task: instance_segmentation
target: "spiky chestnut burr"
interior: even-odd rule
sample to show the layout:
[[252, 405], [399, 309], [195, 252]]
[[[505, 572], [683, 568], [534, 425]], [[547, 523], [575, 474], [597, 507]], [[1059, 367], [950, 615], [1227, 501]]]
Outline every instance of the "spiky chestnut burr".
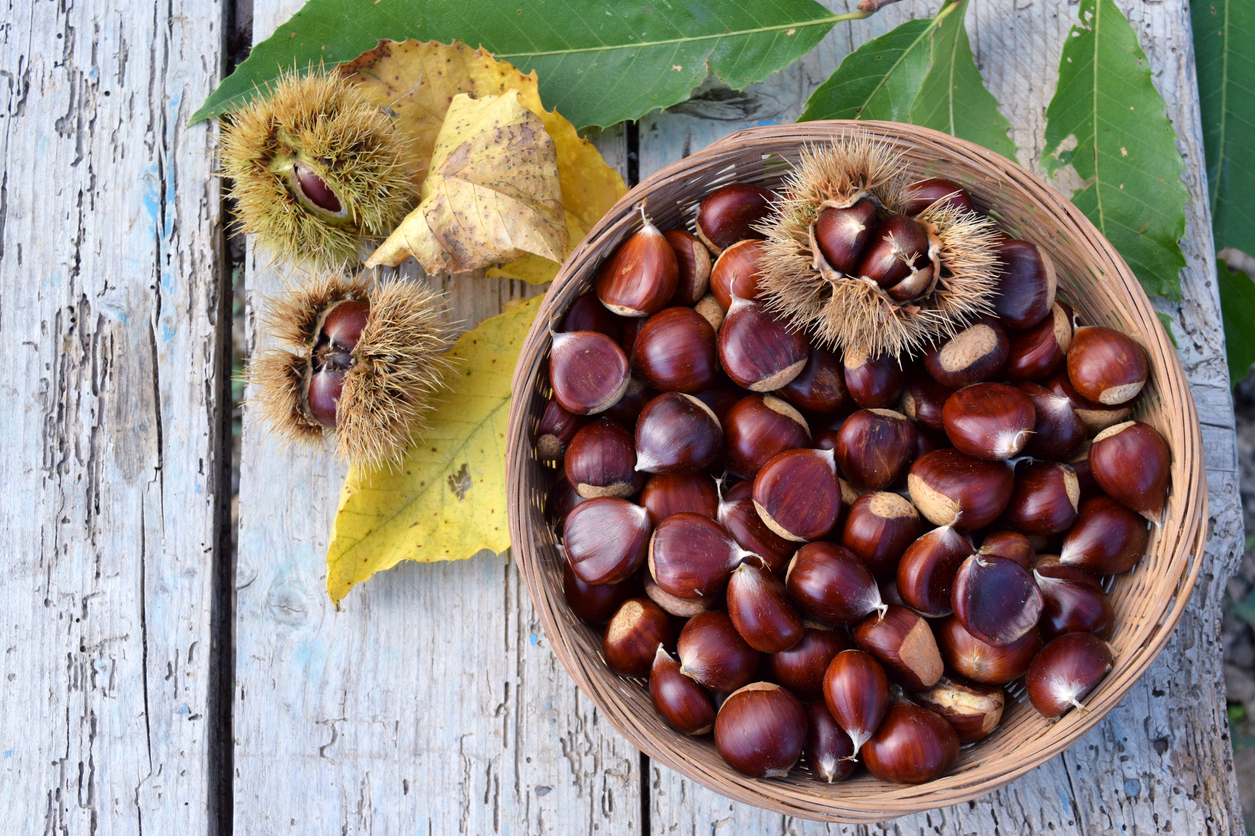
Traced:
[[263, 314], [263, 325], [283, 347], [266, 350], [251, 359], [245, 376], [255, 386], [247, 406], [257, 409], [273, 431], [287, 443], [319, 444], [328, 434], [335, 434], [339, 458], [372, 467], [398, 462], [425, 425], [425, 415], [449, 365], [444, 353], [452, 341], [440, 296], [420, 286], [397, 281], [373, 282], [332, 271], [320, 274], [270, 300]]
[[221, 171], [231, 182], [239, 229], [280, 258], [324, 268], [358, 262], [363, 240], [386, 236], [402, 221], [417, 195], [415, 165], [404, 138], [391, 119], [334, 70], [303, 75], [294, 72], [282, 75], [270, 88], [236, 112], [222, 130]]
[[[759, 259], [761, 299], [767, 307], [796, 328], [807, 330], [823, 347], [858, 350], [874, 355], [913, 356], [993, 309], [999, 266], [995, 249], [998, 234], [991, 220], [944, 200], [928, 207], [914, 218], [925, 237], [918, 241], [883, 225], [906, 209], [910, 198], [902, 156], [885, 143], [858, 136], [838, 140], [826, 147], [804, 149], [798, 166], [780, 191], [785, 195], [770, 218], [759, 227], [767, 235]], [[866, 246], [867, 253], [879, 246], [890, 260], [901, 259], [907, 275], [890, 281], [879, 267], [874, 275], [861, 275], [864, 258], [845, 260], [859, 265], [846, 273], [829, 262], [817, 237], [821, 234], [820, 216], [827, 210], [864, 206], [867, 200], [875, 204], [881, 225]]]

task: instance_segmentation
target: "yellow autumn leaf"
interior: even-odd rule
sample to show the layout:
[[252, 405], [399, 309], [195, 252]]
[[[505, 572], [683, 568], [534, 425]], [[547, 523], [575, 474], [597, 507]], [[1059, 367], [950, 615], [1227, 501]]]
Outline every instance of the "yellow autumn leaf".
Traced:
[[[568, 238], [568, 253], [627, 190], [621, 176], [605, 162], [594, 145], [580, 138], [573, 125], [555, 111], [543, 110], [534, 73], [524, 74], [507, 62], [497, 61], [488, 53], [457, 42], [447, 44], [412, 41], [385, 41], [339, 69], [373, 102], [395, 114], [398, 127], [410, 137], [415, 158], [429, 160], [450, 103], [460, 92], [476, 99], [518, 89], [520, 102], [540, 118], [554, 143]], [[560, 263], [529, 254], [509, 263], [490, 269], [487, 275], [542, 283], [554, 279]]]
[[400, 465], [392, 469], [351, 467], [342, 490], [327, 556], [327, 590], [332, 602], [339, 602], [354, 585], [407, 559], [423, 562], [465, 559], [484, 549], [500, 553], [509, 547], [505, 479], [505, 455], [511, 379], [520, 349], [541, 302], [540, 296], [485, 321], [460, 337], [449, 354], [455, 369], [450, 380], [451, 390], [429, 416], [429, 427]]
[[461, 93], [454, 97], [433, 150], [428, 173], [421, 190], [421, 201], [367, 261], [367, 267], [397, 264], [413, 256], [427, 272], [466, 272], [516, 259], [529, 253], [551, 260], [564, 259], [567, 237], [553, 144], [538, 117], [519, 103], [517, 90], [475, 100]]

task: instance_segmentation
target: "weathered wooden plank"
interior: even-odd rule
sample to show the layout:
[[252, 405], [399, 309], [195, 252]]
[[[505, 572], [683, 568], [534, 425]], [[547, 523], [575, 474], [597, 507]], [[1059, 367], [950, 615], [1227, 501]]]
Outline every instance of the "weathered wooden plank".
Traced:
[[6, 560], [0, 579], [3, 704], [0, 732], [0, 829], [14, 833], [213, 833], [218, 809], [210, 774], [222, 730], [210, 724], [215, 703], [211, 614], [220, 525], [231, 487], [224, 462], [225, 366], [218, 183], [212, 176], [213, 131], [186, 122], [220, 76], [223, 9], [219, 2], [154, 4], [125, 11], [92, 0], [82, 3], [10, 3], [0, 33], [0, 159], [0, 348], [7, 360], [0, 366], [0, 433], [7, 443], [0, 465], [0, 548]]
[[[280, 450], [246, 414], [240, 494], [235, 817], [240, 832], [347, 833], [639, 833], [641, 813], [639, 757], [577, 690], [554, 658], [513, 563], [490, 554], [450, 564], [405, 564], [353, 590], [337, 614], [325, 595], [325, 548], [344, 471], [330, 456]], [[504, 302], [539, 292], [521, 284], [480, 278], [447, 282], [453, 316], [469, 325], [499, 312]], [[255, 5], [254, 36], [264, 39], [301, 4], [271, 1]], [[280, 276], [263, 255], [249, 260], [247, 281], [250, 301], [277, 289]], [[627, 169], [621, 129], [598, 142], [610, 164]], [[265, 337], [251, 328], [249, 342], [256, 349], [266, 346]]]
[[[1182, 275], [1184, 302], [1160, 308], [1174, 315], [1183, 364], [1194, 388], [1206, 438], [1211, 517], [1207, 558], [1189, 607], [1169, 644], [1137, 686], [1108, 718], [1070, 750], [984, 800], [895, 821], [886, 827], [858, 828], [859, 832], [980, 833], [1231, 832], [1241, 820], [1228, 734], [1219, 642], [1220, 601], [1225, 581], [1239, 560], [1242, 528], [1236, 481], [1236, 450], [1215, 283], [1188, 12], [1184, 1], [1144, 4], [1122, 1], [1118, 3], [1136, 27], [1179, 135], [1191, 198], [1184, 246], [1189, 266]], [[969, 32], [988, 85], [1011, 122], [1021, 162], [1034, 168], [1041, 154], [1045, 107], [1055, 88], [1059, 52], [1076, 8], [1059, 0], [990, 0], [974, 5], [968, 19]], [[934, 13], [933, 3], [907, 1], [863, 22], [838, 26], [806, 61], [735, 98], [738, 109], [693, 103], [643, 121], [641, 132], [641, 171], [645, 174], [749, 123], [793, 120], [811, 89], [827, 77], [851, 47], [908, 19]], [[788, 819], [724, 799], [654, 764], [650, 776], [651, 827], [655, 832], [818, 833], [856, 830]]]

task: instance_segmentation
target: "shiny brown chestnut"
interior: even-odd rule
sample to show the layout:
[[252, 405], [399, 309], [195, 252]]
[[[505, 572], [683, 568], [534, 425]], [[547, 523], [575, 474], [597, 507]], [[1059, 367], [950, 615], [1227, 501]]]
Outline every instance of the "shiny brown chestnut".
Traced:
[[694, 736], [706, 734], [713, 729], [716, 713], [709, 693], [699, 684], [680, 672], [680, 665], [666, 650], [663, 646], [659, 645], [650, 671], [649, 686], [651, 699], [657, 711], [671, 727], [684, 734]]
[[1091, 472], [1099, 487], [1112, 498], [1154, 522], [1161, 517], [1166, 503], [1171, 461], [1171, 452], [1165, 439], [1154, 427], [1139, 421], [1129, 421], [1111, 427], [1099, 433], [1094, 439], [1088, 455]]
[[909, 377], [899, 402], [900, 411], [913, 421], [934, 432], [944, 433], [943, 411], [944, 405], [955, 390], [943, 386], [926, 373], [917, 371]]
[[642, 207], [643, 227], [620, 245], [598, 270], [595, 282], [595, 291], [602, 304], [615, 314], [627, 317], [644, 317], [653, 315], [666, 307], [675, 293], [678, 280], [678, 264], [675, 252], [665, 237], [647, 218]]
[[943, 776], [952, 768], [959, 754], [959, 739], [953, 727], [937, 713], [903, 700], [895, 700], [891, 704], [877, 732], [863, 748], [863, 759], [872, 775], [889, 783], [920, 784]]
[[603, 497], [588, 500], [575, 507], [568, 515], [564, 528], [564, 543], [569, 563], [578, 579], [590, 584], [616, 584], [630, 577], [645, 559], [650, 529], [649, 517], [644, 508], [619, 498]]
[[877, 226], [876, 207], [871, 198], [863, 197], [847, 207], [828, 206], [822, 209], [817, 216], [813, 230], [815, 242], [828, 265], [841, 273], [848, 275], [854, 274], [865, 250]]
[[873, 358], [864, 352], [848, 349], [843, 356], [843, 375], [845, 384], [851, 398], [857, 406], [866, 409], [889, 408], [897, 404], [906, 380], [906, 374], [896, 358], [886, 354]]
[[1015, 482], [1010, 500], [1003, 516], [1004, 523], [1026, 534], [1048, 536], [1062, 533], [1068, 530], [1077, 519], [1080, 489], [1074, 469], [1070, 465], [1046, 461], [1022, 461], [1015, 467]]
[[1029, 537], [1022, 533], [1008, 530], [998, 530], [987, 533], [981, 543], [978, 553], [984, 556], [995, 556], [1009, 559], [1027, 569], [1031, 568], [1036, 557], [1036, 549]]
[[[733, 500], [726, 497], [720, 501], [716, 519], [742, 548], [762, 558], [773, 573], [782, 573], [799, 546], [797, 542], [785, 539], [770, 529], [758, 514], [751, 497]], [[748, 481], [739, 484], [753, 486]]]
[[923, 706], [936, 712], [954, 728], [961, 744], [976, 742], [988, 736], [999, 725], [1005, 706], [1005, 693], [1001, 687], [981, 684], [943, 676], [932, 688], [916, 694], [915, 699]]
[[614, 584], [588, 584], [575, 575], [569, 560], [565, 560], [563, 566], [564, 571], [563, 584], [564, 597], [576, 615], [592, 626], [601, 626], [606, 624], [626, 599], [639, 594], [639, 585], [629, 580]]
[[968, 557], [977, 552], [968, 538], [951, 527], [945, 526], [928, 531], [907, 547], [897, 567], [896, 584], [900, 596], [906, 604], [921, 614], [930, 617], [946, 616], [953, 612], [951, 597], [954, 580], [959, 568]]
[[833, 630], [816, 622], [805, 622], [803, 638], [789, 650], [763, 656], [763, 670], [768, 679], [787, 688], [804, 701], [822, 701], [823, 695], [822, 689], [825, 672], [833, 657], [852, 646], [844, 631]]
[[947, 436], [957, 449], [973, 457], [989, 460], [1007, 459], [1018, 454], [1032, 437], [1036, 418], [1034, 405], [1027, 395], [1013, 387], [998, 383], [978, 383], [956, 391], [946, 402], [943, 408], [943, 423]]
[[695, 514], [677, 513], [662, 520], [654, 530], [648, 546], [648, 562], [650, 574], [664, 591], [681, 598], [707, 597], [719, 592], [726, 583], [732, 571], [743, 559], [751, 554], [740, 547], [716, 521]]
[[588, 332], [553, 333], [551, 337], [550, 378], [555, 397], [562, 407], [573, 414], [586, 415], [602, 412], [613, 406], [627, 390], [630, 375], [627, 357], [619, 346], [603, 333]]
[[1009, 334], [1008, 357], [1001, 374], [1011, 382], [1040, 381], [1055, 373], [1064, 363], [1073, 336], [1072, 308], [1064, 303], [1057, 302], [1052, 306], [1050, 315], [1030, 329]]
[[832, 716], [825, 704], [820, 700], [806, 704], [807, 722], [807, 735], [804, 750], [804, 759], [814, 780], [831, 783], [843, 780], [853, 773], [856, 765], [853, 759], [854, 749], [852, 741]]
[[1046, 641], [1069, 632], [1090, 632], [1104, 639], [1110, 638], [1114, 630], [1114, 611], [1110, 600], [1103, 590], [1099, 578], [1087, 570], [1052, 560], [1042, 560], [1034, 567], [1034, 578], [1043, 596], [1044, 603], [1039, 628]]
[[1032, 436], [1023, 450], [1024, 454], [1040, 459], [1055, 461], [1067, 461], [1079, 448], [1088, 434], [1084, 423], [1077, 414], [1068, 398], [1056, 394], [1040, 384], [1028, 382], [1018, 384], [1017, 389], [1031, 400], [1036, 415]]
[[836, 626], [851, 624], [872, 613], [883, 613], [885, 609], [876, 581], [864, 563], [845, 547], [826, 542], [812, 542], [801, 547], [790, 562], [785, 579], [787, 590], [793, 602], [806, 617], [824, 624]]
[[833, 451], [843, 476], [857, 489], [864, 491], [878, 491], [889, 487], [901, 476], [911, 462], [916, 452], [917, 432], [914, 424], [902, 414], [891, 409], [859, 409], [846, 418], [837, 434], [836, 445]]
[[1003, 269], [999, 278], [999, 291], [993, 301], [994, 311], [1008, 329], [1024, 330], [1037, 325], [1048, 316], [1054, 303], [1057, 286], [1056, 271], [1051, 257], [1029, 241], [1007, 238], [996, 250]]
[[691, 307], [696, 304], [707, 292], [712, 265], [710, 253], [696, 236], [684, 230], [677, 229], [665, 231], [663, 235], [674, 250], [677, 259], [678, 273], [676, 290], [671, 300], [672, 305]]
[[700, 203], [696, 219], [697, 236], [716, 254], [737, 242], [746, 239], [760, 239], [765, 236], [753, 228], [772, 212], [774, 196], [770, 191], [754, 185], [737, 183], [721, 187], [707, 195]]
[[832, 452], [808, 449], [798, 449], [780, 453], [765, 464], [754, 478], [753, 499], [757, 511], [769, 528], [782, 537], [799, 542], [816, 540], [824, 536], [835, 526], [841, 507], [841, 490], [838, 481], [835, 459]]
[[645, 320], [632, 349], [631, 362], [632, 371], [659, 392], [680, 392], [695, 394], [715, 385], [718, 378], [718, 367], [715, 331], [706, 320], [691, 308], [674, 307], [663, 310]]
[[594, 293], [590, 292], [579, 296], [567, 311], [561, 322], [561, 330], [565, 332], [574, 332], [593, 331], [601, 333], [618, 343], [622, 334], [624, 319], [608, 310], [600, 301]]
[[922, 515], [936, 525], [951, 525], [962, 531], [971, 531], [989, 525], [1003, 512], [1009, 500], [1014, 481], [1013, 469], [1004, 462], [992, 462], [974, 458], [952, 448], [943, 448], [927, 454], [913, 462], [908, 475], [908, 487], [912, 502]]
[[719, 358], [726, 373], [738, 385], [755, 392], [769, 392], [780, 388], [795, 378], [805, 366], [809, 358], [809, 345], [804, 335], [769, 314], [762, 305], [735, 296], [718, 334], [717, 343]]
[[723, 434], [718, 420], [710, 409], [701, 401], [693, 396], [677, 392], [668, 392], [660, 395], [646, 405], [637, 422], [635, 430], [636, 470], [651, 473], [695, 473], [712, 464], [720, 454], [723, 444]]
[[936, 638], [946, 665], [965, 678], [985, 684], [996, 685], [1007, 685], [1024, 675], [1033, 659], [1042, 646], [1042, 638], [1036, 627], [1011, 644], [1001, 647], [984, 642], [967, 631], [955, 616], [950, 616], [937, 625]]
[[636, 340], [646, 321], [647, 317], [635, 317], [631, 318], [623, 318], [621, 335], [618, 342], [626, 356], [630, 358], [633, 352]]
[[671, 623], [667, 614], [648, 598], [629, 598], [622, 604], [610, 621], [603, 636], [602, 653], [611, 671], [624, 676], [643, 677], [649, 675], [658, 647], [669, 643], [671, 638]]
[[691, 617], [681, 630], [677, 645], [682, 673], [713, 691], [720, 692], [734, 691], [753, 680], [761, 655], [746, 643], [737, 632], [728, 614], [719, 610], [711, 610]]
[[[634, 375], [629, 378], [628, 387], [621, 398], [611, 407], [605, 411], [602, 415], [613, 420], [625, 428], [634, 429], [640, 414], [648, 403], [660, 394], [640, 378]], [[635, 322], [642, 320], [631, 320]]]
[[585, 501], [570, 484], [565, 475], [561, 474], [550, 489], [547, 497], [544, 511], [546, 520], [553, 528], [556, 535], [561, 537], [563, 532], [566, 518], [571, 510], [576, 506]]
[[534, 434], [536, 452], [541, 461], [561, 463], [567, 446], [578, 430], [588, 423], [587, 417], [573, 414], [564, 409], [556, 399], [551, 398], [547, 403]]
[[790, 602], [784, 583], [768, 569], [762, 558], [752, 557], [742, 562], [732, 573], [727, 586], [727, 611], [737, 631], [752, 648], [764, 653], [774, 653], [789, 650], [803, 637], [803, 620]]
[[609, 496], [626, 498], [634, 495], [643, 487], [646, 476], [635, 469], [636, 454], [632, 435], [615, 422], [607, 418], [602, 418], [581, 428], [571, 440], [564, 458], [564, 472], [569, 482], [581, 496], [588, 499]]
[[714, 519], [718, 513], [719, 503], [717, 487], [714, 478], [704, 473], [685, 474], [655, 474], [650, 476], [640, 494], [638, 501], [648, 511], [651, 524], [656, 526], [661, 520], [675, 513], [685, 512], [694, 513]]
[[705, 598], [680, 598], [668, 593], [659, 586], [646, 571], [643, 578], [643, 584], [645, 595], [671, 616], [682, 619], [688, 619], [698, 614], [715, 608], [722, 603], [717, 596], [713, 596]]
[[1035, 628], [1043, 607], [1043, 600], [1030, 572], [1013, 561], [991, 556], [973, 555], [965, 560], [956, 574], [952, 591], [953, 613], [967, 630], [982, 641], [1001, 647], [1011, 644]]
[[852, 401], [844, 380], [844, 368], [842, 360], [826, 349], [812, 345], [807, 363], [797, 377], [776, 392], [796, 407], [815, 413], [828, 414], [842, 412], [852, 405]]
[[723, 422], [726, 465], [730, 473], [749, 480], [771, 459], [785, 451], [810, 446], [811, 434], [806, 419], [793, 407], [774, 395], [755, 394], [742, 398], [733, 405]]
[[807, 721], [805, 710], [795, 696], [774, 683], [756, 682], [735, 691], [720, 707], [716, 720], [714, 732], [716, 748], [727, 764], [738, 771], [751, 777], [784, 777], [800, 759], [806, 739]]
[[914, 217], [934, 203], [940, 201], [942, 206], [954, 208], [962, 212], [974, 212], [974, 205], [970, 195], [963, 187], [951, 180], [940, 178], [928, 178], [911, 184], [906, 188], [904, 197], [905, 201], [903, 214]]
[[887, 291], [897, 286], [914, 273], [933, 268], [927, 256], [929, 245], [928, 231], [917, 221], [904, 215], [890, 215], [882, 219], [871, 236], [854, 271], [855, 275], [870, 279]]
[[1133, 569], [1144, 554], [1149, 536], [1147, 520], [1109, 497], [1100, 495], [1084, 501], [1080, 507], [1077, 520], [1065, 536], [1060, 554], [1060, 562], [1082, 568], [1099, 574], [1116, 574]]
[[710, 275], [710, 291], [725, 313], [730, 310], [734, 295], [747, 300], [755, 300], [758, 296], [758, 284], [760, 277], [758, 260], [762, 250], [763, 242], [758, 240], [744, 240], [727, 247], [715, 262]]
[[1144, 348], [1127, 335], [1103, 326], [1088, 326], [1077, 329], [1067, 353], [1067, 370], [1070, 381], [1080, 395], [1088, 400], [1107, 406], [1124, 404], [1136, 397], [1143, 387], [1149, 375], [1149, 360]]
[[941, 678], [944, 666], [934, 635], [928, 623], [920, 615], [905, 607], [890, 605], [883, 615], [875, 614], [869, 616], [855, 626], [852, 633], [855, 644], [861, 649], [871, 654], [887, 668], [888, 672], [910, 690], [922, 690], [932, 686]]
[[1060, 716], [1075, 707], [1084, 714], [1087, 710], [1082, 701], [1113, 667], [1113, 655], [1108, 644], [1093, 634], [1078, 632], [1061, 635], [1049, 642], [1034, 659], [1028, 671], [1025, 684], [1031, 702], [1042, 715], [1049, 718]]
[[1131, 413], [1131, 409], [1126, 405], [1105, 406], [1088, 400], [1082, 397], [1073, 386], [1067, 374], [1066, 369], [1062, 369], [1045, 380], [1044, 385], [1053, 392], [1070, 400], [1078, 416], [1085, 425], [1088, 433], [1097, 433], [1126, 420]]
[[986, 318], [966, 328], [925, 355], [925, 366], [930, 375], [941, 384], [952, 389], [958, 389], [993, 378], [1001, 370], [1009, 354], [1009, 342], [1005, 329], [994, 319]]
[[889, 701], [889, 682], [882, 666], [873, 656], [863, 650], [851, 649], [836, 654], [825, 673], [823, 691], [825, 704], [835, 720], [852, 740], [854, 757], [866, 742], [874, 734], [885, 714]]
[[894, 576], [899, 561], [907, 547], [924, 533], [924, 523], [918, 512], [908, 500], [898, 494], [885, 492], [874, 492], [861, 495], [849, 508], [841, 533], [841, 543], [863, 561], [876, 578], [882, 579]]
[[726, 419], [732, 408], [742, 397], [743, 393], [728, 382], [718, 382], [711, 388], [699, 392], [694, 395], [709, 407], [725, 430], [725, 444], [726, 442]]

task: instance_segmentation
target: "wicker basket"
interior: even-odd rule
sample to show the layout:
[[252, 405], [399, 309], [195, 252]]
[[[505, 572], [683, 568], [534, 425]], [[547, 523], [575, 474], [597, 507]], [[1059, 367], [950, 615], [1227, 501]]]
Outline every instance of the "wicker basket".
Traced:
[[[547, 296], [521, 352], [514, 379], [508, 443], [509, 524], [515, 556], [554, 651], [581, 690], [598, 705], [615, 728], [643, 752], [723, 796], [793, 816], [854, 823], [878, 821], [976, 798], [1020, 776], [1068, 747], [1116, 705], [1153, 660], [1180, 618], [1199, 570], [1205, 539], [1206, 489], [1200, 431], [1193, 401], [1176, 353], [1136, 279], [1120, 256], [1077, 208], [1016, 164], [970, 143], [931, 130], [884, 122], [818, 122], [742, 130], [647, 178], [617, 204], [568, 259]], [[1060, 294], [1087, 324], [1106, 324], [1131, 335], [1148, 349], [1153, 372], [1137, 405], [1137, 417], [1161, 430], [1173, 451], [1170, 493], [1164, 525], [1152, 532], [1147, 553], [1136, 569], [1108, 583], [1118, 625], [1111, 640], [1116, 666], [1087, 700], [1088, 713], [1071, 712], [1053, 723], [1038, 715], [1021, 691], [1010, 691], [1002, 725], [989, 738], [963, 750], [951, 774], [920, 786], [889, 785], [864, 774], [832, 786], [812, 781], [799, 766], [785, 779], [759, 780], [743, 777], [722, 762], [709, 735], [695, 740], [672, 731], [655, 711], [643, 683], [612, 675], [600, 657], [600, 634], [572, 614], [562, 593], [562, 562], [541, 508], [556, 473], [536, 460], [529, 440], [543, 411], [549, 390], [541, 371], [550, 346], [546, 324], [557, 320], [578, 296], [591, 288], [597, 265], [640, 225], [633, 206], [647, 197], [649, 213], [659, 228], [691, 227], [697, 202], [714, 188], [733, 181], [775, 187], [796, 160], [800, 147], [858, 133], [879, 137], [901, 150], [910, 169], [921, 177], [941, 175], [961, 183], [1004, 230], [1048, 250], [1060, 269]]]

